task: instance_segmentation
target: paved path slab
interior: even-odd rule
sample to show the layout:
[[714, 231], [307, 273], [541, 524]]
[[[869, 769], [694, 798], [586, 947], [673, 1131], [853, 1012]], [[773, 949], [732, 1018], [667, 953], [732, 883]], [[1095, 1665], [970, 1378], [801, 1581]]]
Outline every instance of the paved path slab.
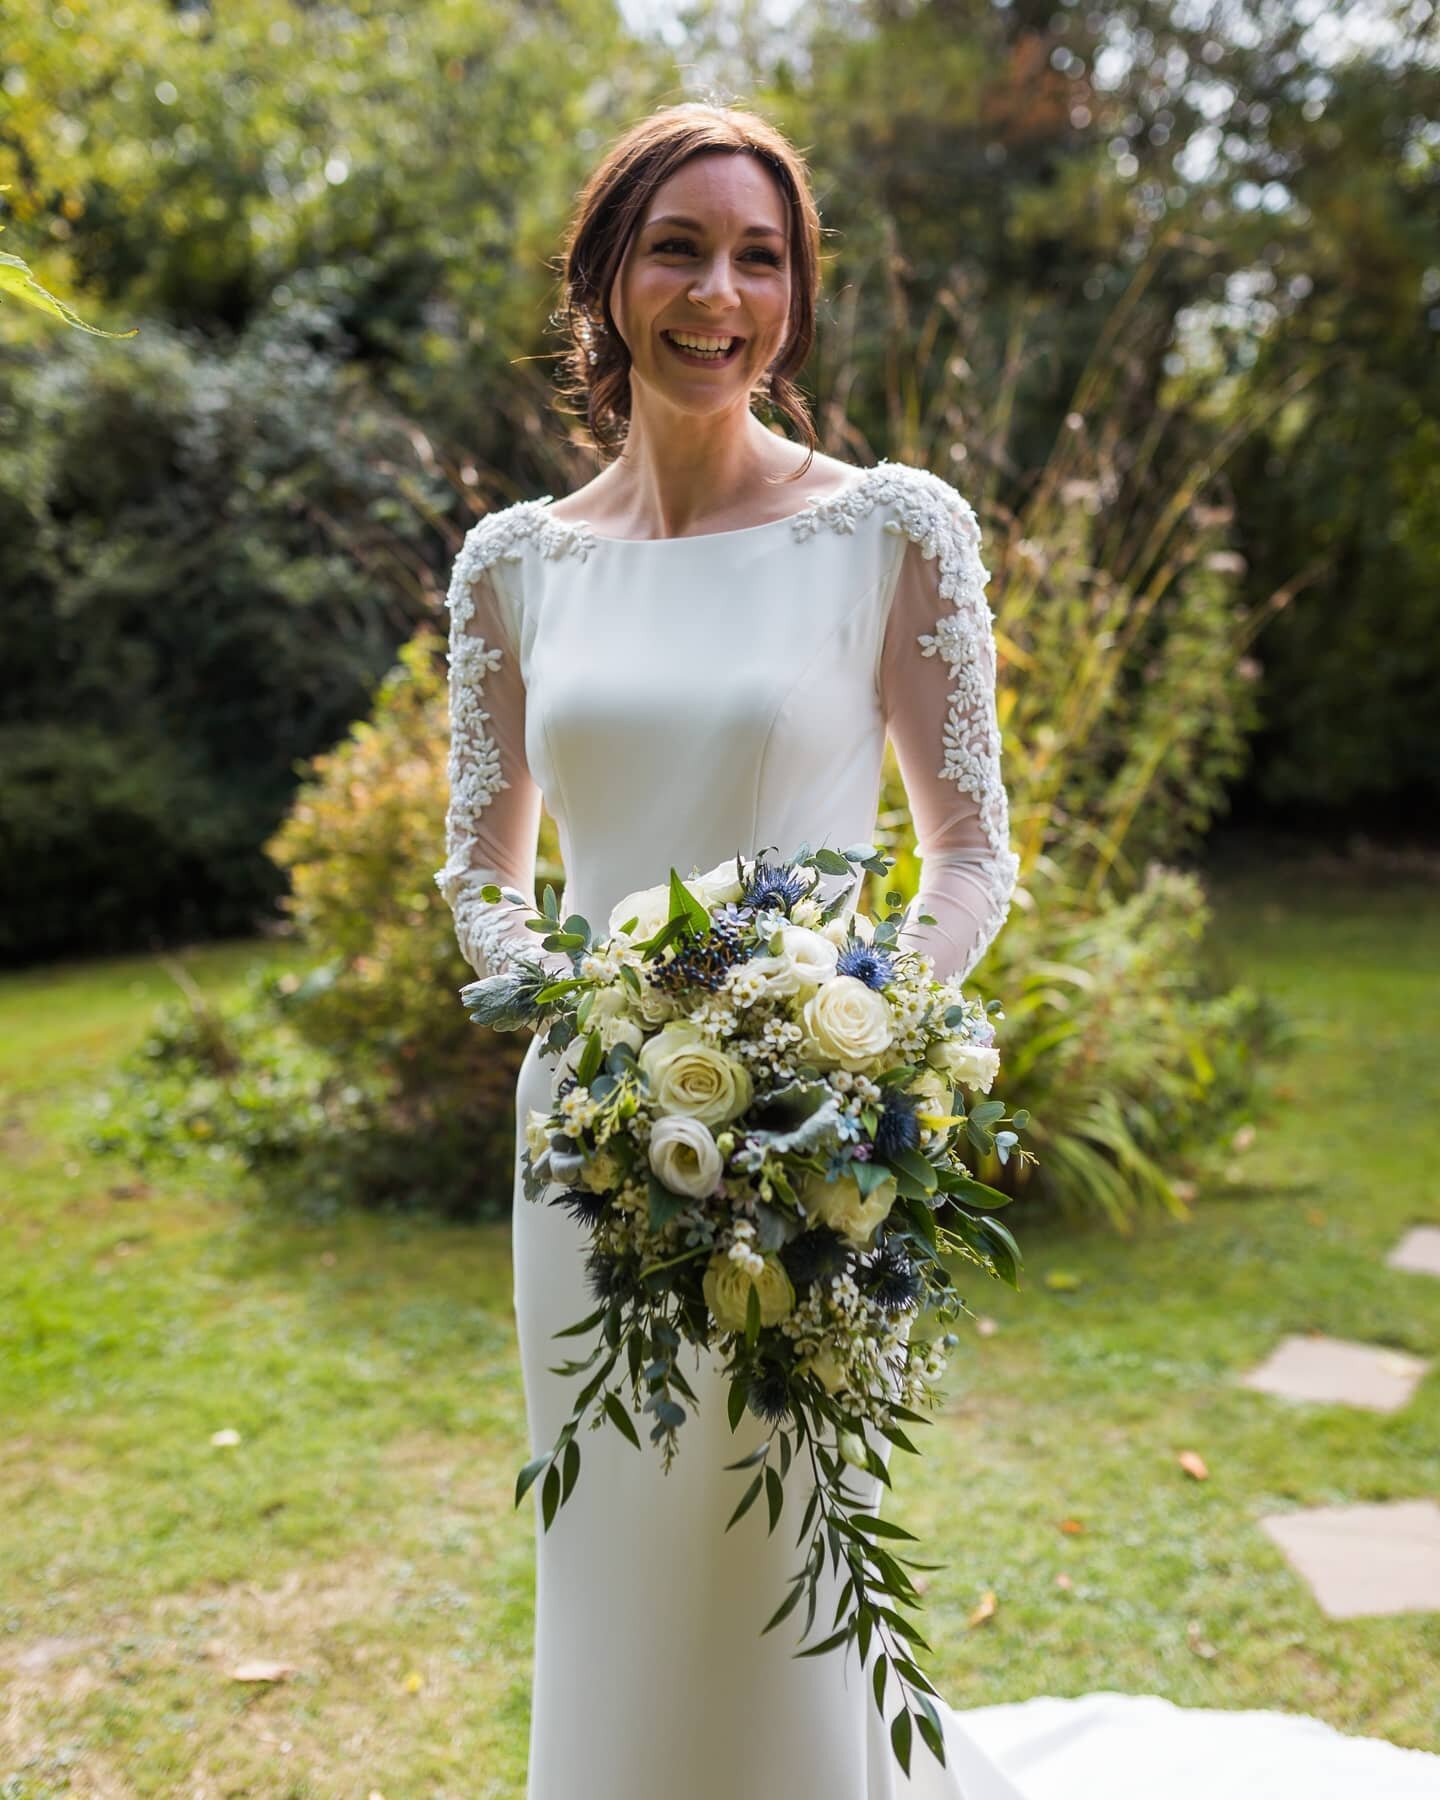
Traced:
[[1332, 1619], [1440, 1610], [1440, 1505], [1429, 1499], [1311, 1509], [1266, 1517], [1260, 1524], [1307, 1583], [1323, 1611]]
[[1386, 1259], [1389, 1266], [1407, 1271], [1425, 1273], [1440, 1277], [1440, 1225], [1425, 1225], [1412, 1228]]
[[1348, 1404], [1390, 1413], [1407, 1403], [1429, 1365], [1426, 1360], [1394, 1349], [1320, 1336], [1294, 1335], [1285, 1338], [1260, 1365], [1240, 1377], [1241, 1385], [1284, 1398], [1299, 1401]]

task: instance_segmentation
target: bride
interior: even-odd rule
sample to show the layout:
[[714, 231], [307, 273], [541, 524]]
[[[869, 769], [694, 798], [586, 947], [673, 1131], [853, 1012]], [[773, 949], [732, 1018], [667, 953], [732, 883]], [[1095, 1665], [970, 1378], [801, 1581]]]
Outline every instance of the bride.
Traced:
[[[467, 536], [450, 580], [451, 797], [440, 887], [453, 910], [460, 949], [480, 976], [529, 958], [572, 972], [522, 925], [529, 908], [483, 898], [491, 882], [532, 896], [541, 797], [556, 821], [567, 880], [562, 906], [604, 933], [621, 898], [656, 881], [764, 849], [861, 843], [874, 836], [885, 737], [893, 739], [923, 859], [919, 903], [901, 941], [933, 957], [938, 975], [968, 974], [1005, 922], [1015, 879], [995, 708], [995, 656], [976, 516], [956, 489], [925, 470], [887, 462], [863, 470], [821, 454], [795, 379], [812, 350], [820, 228], [803, 161], [780, 134], [750, 112], [688, 103], [656, 112], [614, 144], [583, 190], [566, 244], [564, 277], [571, 373], [605, 466], [576, 494], [523, 501], [485, 517]], [[737, 1478], [724, 1470], [760, 1440], [749, 1413], [731, 1436], [719, 1363], [695, 1352], [697, 1407], [670, 1472], [607, 1429], [586, 1438], [584, 1474], [546, 1533], [537, 1522], [535, 1642], [527, 1800], [1237, 1800], [1440, 1795], [1440, 1760], [1284, 1714], [1185, 1711], [1157, 1698], [1104, 1693], [961, 1712], [942, 1706], [946, 1767], [916, 1742], [908, 1780], [896, 1762], [865, 1671], [851, 1654], [798, 1658], [784, 1628], [760, 1635], [793, 1570], [787, 1533], [767, 1534], [757, 1507], [727, 1534]], [[575, 1399], [552, 1336], [593, 1309], [581, 1225], [561, 1206], [524, 1200], [518, 1173], [526, 1119], [548, 1108], [555, 1069], [532, 1038], [518, 1079], [513, 1294], [533, 1454], [548, 1452]], [[809, 448], [762, 425], [751, 404], [765, 390]]]

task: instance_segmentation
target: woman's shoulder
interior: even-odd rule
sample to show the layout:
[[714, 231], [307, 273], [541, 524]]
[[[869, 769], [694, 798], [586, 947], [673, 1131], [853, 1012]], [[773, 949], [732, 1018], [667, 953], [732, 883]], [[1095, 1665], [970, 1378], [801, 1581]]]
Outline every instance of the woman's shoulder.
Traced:
[[584, 550], [583, 533], [550, 515], [549, 510], [553, 496], [547, 495], [492, 509], [468, 529], [454, 562], [450, 584], [450, 602], [497, 561], [518, 561], [531, 546], [543, 554], [554, 558]]

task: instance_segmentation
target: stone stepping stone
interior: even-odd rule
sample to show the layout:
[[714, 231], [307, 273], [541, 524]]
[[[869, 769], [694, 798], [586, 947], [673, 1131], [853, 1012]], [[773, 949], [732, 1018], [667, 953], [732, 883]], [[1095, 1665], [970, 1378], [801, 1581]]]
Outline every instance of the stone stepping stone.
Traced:
[[1266, 1517], [1259, 1522], [1309, 1587], [1325, 1615], [1336, 1619], [1440, 1610], [1440, 1505], [1430, 1499], [1316, 1508]]
[[1425, 1273], [1440, 1277], [1440, 1225], [1425, 1225], [1412, 1228], [1386, 1259], [1388, 1266], [1412, 1272]]
[[1425, 1359], [1384, 1347], [1319, 1336], [1291, 1335], [1284, 1339], [1262, 1363], [1239, 1378], [1242, 1385], [1290, 1400], [1354, 1405], [1384, 1412], [1395, 1411], [1408, 1401], [1429, 1365]]

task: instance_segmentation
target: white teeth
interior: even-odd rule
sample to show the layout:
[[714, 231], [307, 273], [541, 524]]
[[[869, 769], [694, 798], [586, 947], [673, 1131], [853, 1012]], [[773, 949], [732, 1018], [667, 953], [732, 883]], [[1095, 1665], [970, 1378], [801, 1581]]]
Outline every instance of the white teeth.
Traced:
[[681, 347], [685, 348], [693, 354], [706, 355], [719, 359], [728, 354], [735, 340], [728, 338], [711, 338], [673, 332], [667, 334], [674, 343]]

